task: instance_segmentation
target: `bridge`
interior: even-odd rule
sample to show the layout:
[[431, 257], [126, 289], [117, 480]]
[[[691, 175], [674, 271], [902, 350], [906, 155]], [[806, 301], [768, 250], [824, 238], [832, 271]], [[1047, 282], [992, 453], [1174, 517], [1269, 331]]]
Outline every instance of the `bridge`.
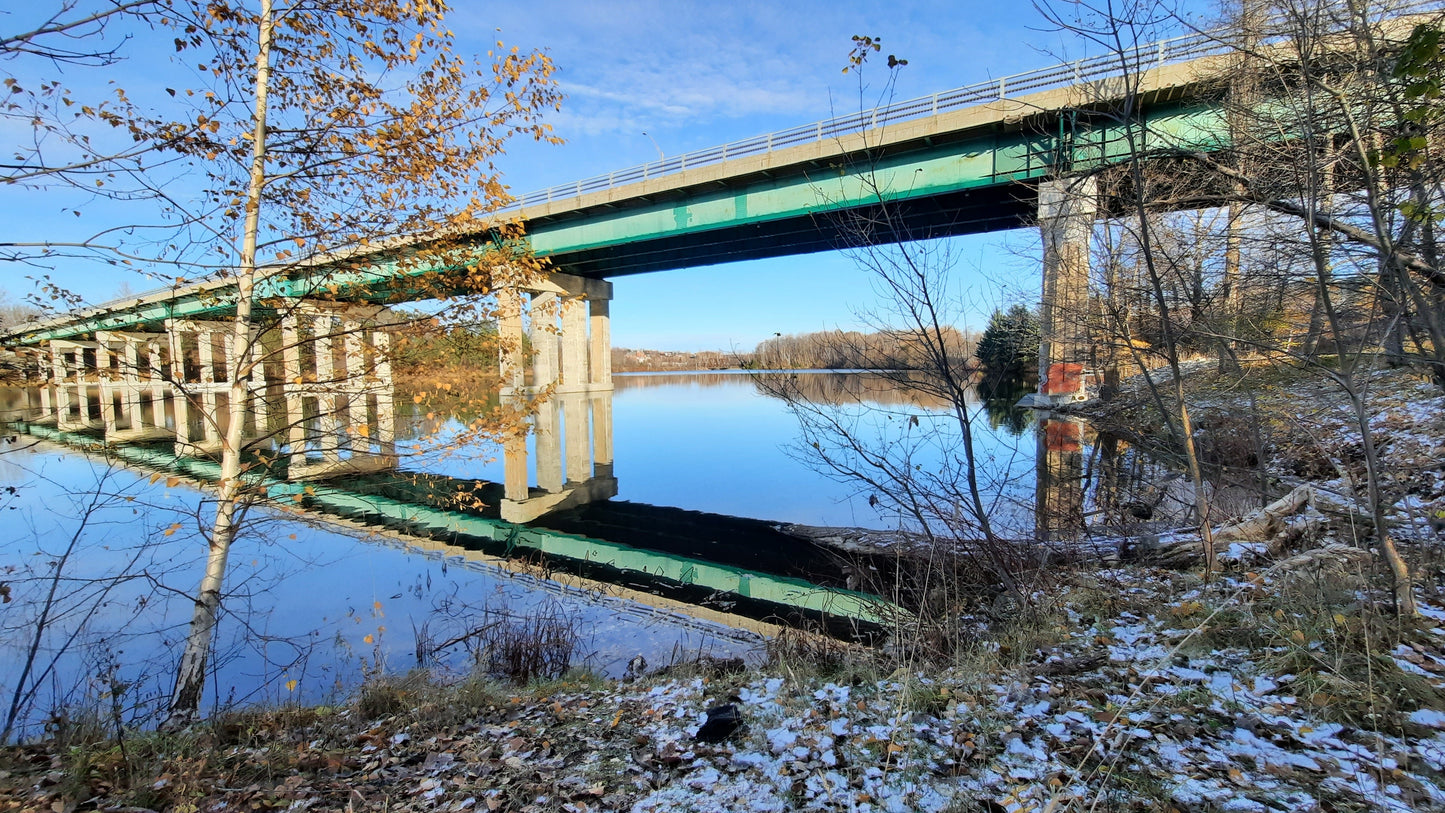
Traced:
[[[611, 391], [609, 277], [886, 242], [993, 231], [1037, 224], [1043, 238], [1039, 407], [1083, 398], [1086, 343], [1078, 325], [1063, 317], [1086, 303], [1091, 223], [1110, 212], [1094, 173], [1138, 154], [1226, 149], [1228, 128], [1221, 102], [1233, 58], [1215, 35], [1196, 34], [1144, 45], [1127, 54], [1066, 63], [702, 150], [521, 196], [501, 217], [522, 223], [528, 248], [554, 269], [543, 279], [495, 291], [504, 350], [500, 361], [504, 397], [593, 395]], [[228, 323], [237, 299], [234, 280], [223, 276], [68, 313], [15, 329], [0, 341], [25, 353], [40, 382], [38, 410], [57, 430], [97, 430], [113, 442], [173, 438], [179, 455], [213, 454], [227, 418], [221, 406], [246, 348], [232, 348]], [[290, 427], [356, 410], [380, 427], [393, 419], [392, 397], [384, 385], [393, 316], [383, 303], [437, 295], [418, 278], [455, 269], [411, 261], [405, 247], [324, 257], [296, 265], [263, 269], [254, 291], [258, 330], [249, 386], [255, 415], [291, 415]], [[502, 518], [525, 522], [555, 508], [613, 496], [617, 487], [602, 459], [574, 482], [549, 461], [568, 455], [583, 469], [581, 452], [562, 451], [557, 436], [567, 436], [569, 450], [605, 419], [605, 399], [587, 398], [537, 418], [537, 487], [529, 483], [525, 444], [509, 449]], [[291, 466], [292, 480], [395, 466], [393, 449]], [[498, 256], [499, 229], [488, 229], [463, 239], [462, 257]], [[1133, 106], [1127, 123], [1114, 110], [1128, 86]], [[263, 439], [267, 421], [261, 417], [246, 432]], [[522, 358], [524, 328], [530, 324], [530, 358]], [[860, 218], [876, 227], [860, 235]]]
[[[898, 216], [870, 241], [920, 239], [1015, 228], [1037, 222], [1050, 234], [1066, 219], [1088, 216], [1097, 209], [1096, 195], [1069, 191], [1063, 179], [1130, 156], [1122, 125], [1110, 112], [1126, 72], [1138, 78], [1137, 149], [1216, 149], [1224, 138], [1223, 114], [1216, 101], [1227, 57], [1212, 36], [1196, 34], [1142, 46], [1125, 59], [1106, 57], [1061, 64], [678, 156], [521, 196], [505, 215], [523, 224], [529, 249], [555, 269], [550, 282], [525, 294], [558, 307], [563, 363], [606, 349], [608, 277], [831, 249], [858, 244], [848, 217], [889, 205]], [[215, 320], [234, 313], [234, 284], [224, 277], [112, 302], [22, 327], [4, 338], [6, 344], [42, 347], [50, 341], [93, 340], [95, 332], [161, 332], [168, 321]], [[377, 284], [436, 271], [379, 252], [360, 268], [354, 252], [342, 259], [310, 261], [304, 268], [266, 268], [255, 290], [257, 303], [313, 297], [315, 274], [343, 264], [342, 285], [373, 292]], [[555, 366], [542, 370], [542, 384], [554, 373], [571, 386], [606, 386], [606, 371], [567, 375]], [[584, 349], [575, 344], [584, 323], [600, 333]], [[484, 232], [473, 237], [479, 248], [491, 245], [497, 235]], [[587, 319], [573, 312], [576, 301], [590, 302]], [[347, 299], [346, 289], [327, 298]]]

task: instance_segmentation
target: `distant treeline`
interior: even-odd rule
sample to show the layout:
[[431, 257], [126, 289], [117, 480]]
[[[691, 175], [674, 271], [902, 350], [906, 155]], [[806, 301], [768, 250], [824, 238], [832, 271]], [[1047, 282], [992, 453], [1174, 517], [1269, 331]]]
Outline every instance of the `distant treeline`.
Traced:
[[[617, 372], [645, 372], [740, 369], [789, 370], [928, 369], [932, 363], [925, 342], [940, 342], [958, 366], [977, 367], [975, 353], [984, 337], [974, 331], [945, 327], [934, 337], [906, 331], [859, 332], [837, 330], [775, 336], [760, 343], [752, 353], [721, 351], [668, 351], [614, 347], [611, 351], [612, 369]], [[482, 324], [419, 332], [397, 342], [399, 370], [427, 371], [456, 366], [495, 367], [497, 355], [497, 338], [494, 325]]]
[[[851, 370], [856, 369], [917, 369], [927, 365], [923, 342], [926, 338], [919, 334], [900, 331], [863, 332], [834, 330], [799, 334], [779, 335], [761, 342], [751, 354], [717, 351], [686, 352], [617, 348], [612, 350], [613, 368], [617, 372], [741, 369]], [[941, 341], [950, 356], [961, 365], [971, 365], [980, 336], [976, 332], [944, 327], [934, 341]]]
[[930, 365], [926, 342], [940, 342], [951, 358], [957, 359], [959, 364], [971, 364], [979, 338], [978, 333], [944, 327], [935, 336], [906, 331], [884, 331], [869, 333], [850, 331], [825, 331], [793, 335], [779, 335], [761, 342], [745, 362], [746, 366], [757, 369], [917, 369]]
[[664, 351], [613, 347], [611, 352], [613, 372], [649, 372], [736, 369], [742, 366], [749, 355], [718, 351], [685, 352], [681, 351]]

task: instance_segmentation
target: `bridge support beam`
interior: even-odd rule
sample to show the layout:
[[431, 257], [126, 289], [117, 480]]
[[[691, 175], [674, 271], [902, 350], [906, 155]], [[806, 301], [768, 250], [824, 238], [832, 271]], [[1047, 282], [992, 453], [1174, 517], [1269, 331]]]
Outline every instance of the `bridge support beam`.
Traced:
[[1051, 180], [1040, 184], [1038, 195], [1038, 215], [1043, 247], [1043, 281], [1040, 311], [1039, 389], [1027, 405], [1042, 408], [1086, 400], [1085, 369], [1088, 353], [1086, 318], [1088, 303], [1090, 236], [1098, 205], [1097, 183], [1093, 177]]
[[99, 397], [100, 385], [98, 363], [99, 346], [95, 342], [79, 341], [50, 340], [52, 375], [52, 386], [55, 396], [55, 413], [57, 430], [68, 431], [99, 428], [102, 424]]
[[58, 413], [54, 363], [50, 342], [47, 341], [34, 348], [23, 348], [16, 351], [21, 360], [25, 379], [35, 381], [38, 397], [28, 413], [30, 422], [38, 424], [53, 425], [57, 422]]
[[[611, 283], [554, 272], [529, 289], [500, 289], [497, 294], [499, 330], [502, 343], [500, 363], [503, 395], [529, 393], [534, 395], [550, 389], [555, 393], [611, 389], [610, 320], [609, 302], [612, 296]], [[530, 324], [532, 387], [526, 388], [524, 346], [524, 308]]]
[[[166, 322], [166, 331], [169, 341], [171, 380], [175, 387], [173, 401], [176, 454], [180, 456], [213, 455], [220, 453], [230, 419], [230, 376], [239, 354], [232, 351], [233, 325], [226, 321], [198, 321], [173, 319]], [[257, 434], [254, 430], [242, 435], [253, 439]], [[253, 380], [251, 396], [254, 407], [255, 384]], [[259, 374], [260, 365], [256, 365], [253, 377]]]

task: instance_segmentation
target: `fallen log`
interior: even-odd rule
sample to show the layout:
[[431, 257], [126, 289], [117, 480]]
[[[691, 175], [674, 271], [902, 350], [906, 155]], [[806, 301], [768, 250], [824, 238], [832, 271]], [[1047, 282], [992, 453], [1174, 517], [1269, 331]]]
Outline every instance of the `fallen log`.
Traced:
[[1315, 495], [1313, 486], [1306, 484], [1297, 487], [1288, 494], [1247, 517], [1214, 530], [1213, 538], [1216, 543], [1224, 543], [1236, 541], [1251, 542], [1269, 542], [1287, 526], [1287, 519], [1314, 505]]
[[[996, 551], [1012, 562], [1042, 565], [1070, 562], [1094, 562], [1104, 564], [1127, 561], [1180, 569], [1198, 566], [1203, 560], [1203, 544], [1197, 529], [1178, 529], [1129, 537], [1098, 537], [1085, 534], [1073, 540], [999, 540], [1006, 550]], [[1212, 532], [1217, 551], [1237, 559], [1276, 556], [1323, 528], [1326, 518], [1314, 506], [1322, 496], [1311, 484], [1305, 484], [1246, 517], [1221, 526]], [[876, 555], [884, 552], [901, 556], [951, 550], [967, 556], [988, 552], [983, 540], [930, 541], [925, 535], [907, 531], [882, 531], [859, 528], [781, 525], [779, 530], [846, 554]], [[1336, 501], [1325, 498], [1326, 504], [1334, 509]]]
[[[1277, 556], [1297, 543], [1321, 530], [1326, 522], [1325, 516], [1313, 507], [1318, 495], [1312, 485], [1306, 484], [1297, 487], [1283, 497], [1243, 518], [1213, 530], [1212, 537], [1217, 555], [1227, 559], [1241, 560]], [[1123, 551], [1123, 558], [1143, 561], [1161, 566], [1184, 569], [1202, 563], [1204, 556], [1203, 542], [1198, 532], [1190, 530], [1140, 538]]]

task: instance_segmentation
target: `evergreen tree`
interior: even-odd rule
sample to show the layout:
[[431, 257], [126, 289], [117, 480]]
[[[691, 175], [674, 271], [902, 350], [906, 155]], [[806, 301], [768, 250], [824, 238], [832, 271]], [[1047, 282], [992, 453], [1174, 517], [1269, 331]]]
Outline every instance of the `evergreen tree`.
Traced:
[[1037, 366], [1040, 338], [1039, 324], [1035, 313], [1023, 305], [1014, 305], [1006, 311], [995, 310], [976, 348], [975, 355], [987, 370], [991, 381], [1021, 381], [1031, 376]]

